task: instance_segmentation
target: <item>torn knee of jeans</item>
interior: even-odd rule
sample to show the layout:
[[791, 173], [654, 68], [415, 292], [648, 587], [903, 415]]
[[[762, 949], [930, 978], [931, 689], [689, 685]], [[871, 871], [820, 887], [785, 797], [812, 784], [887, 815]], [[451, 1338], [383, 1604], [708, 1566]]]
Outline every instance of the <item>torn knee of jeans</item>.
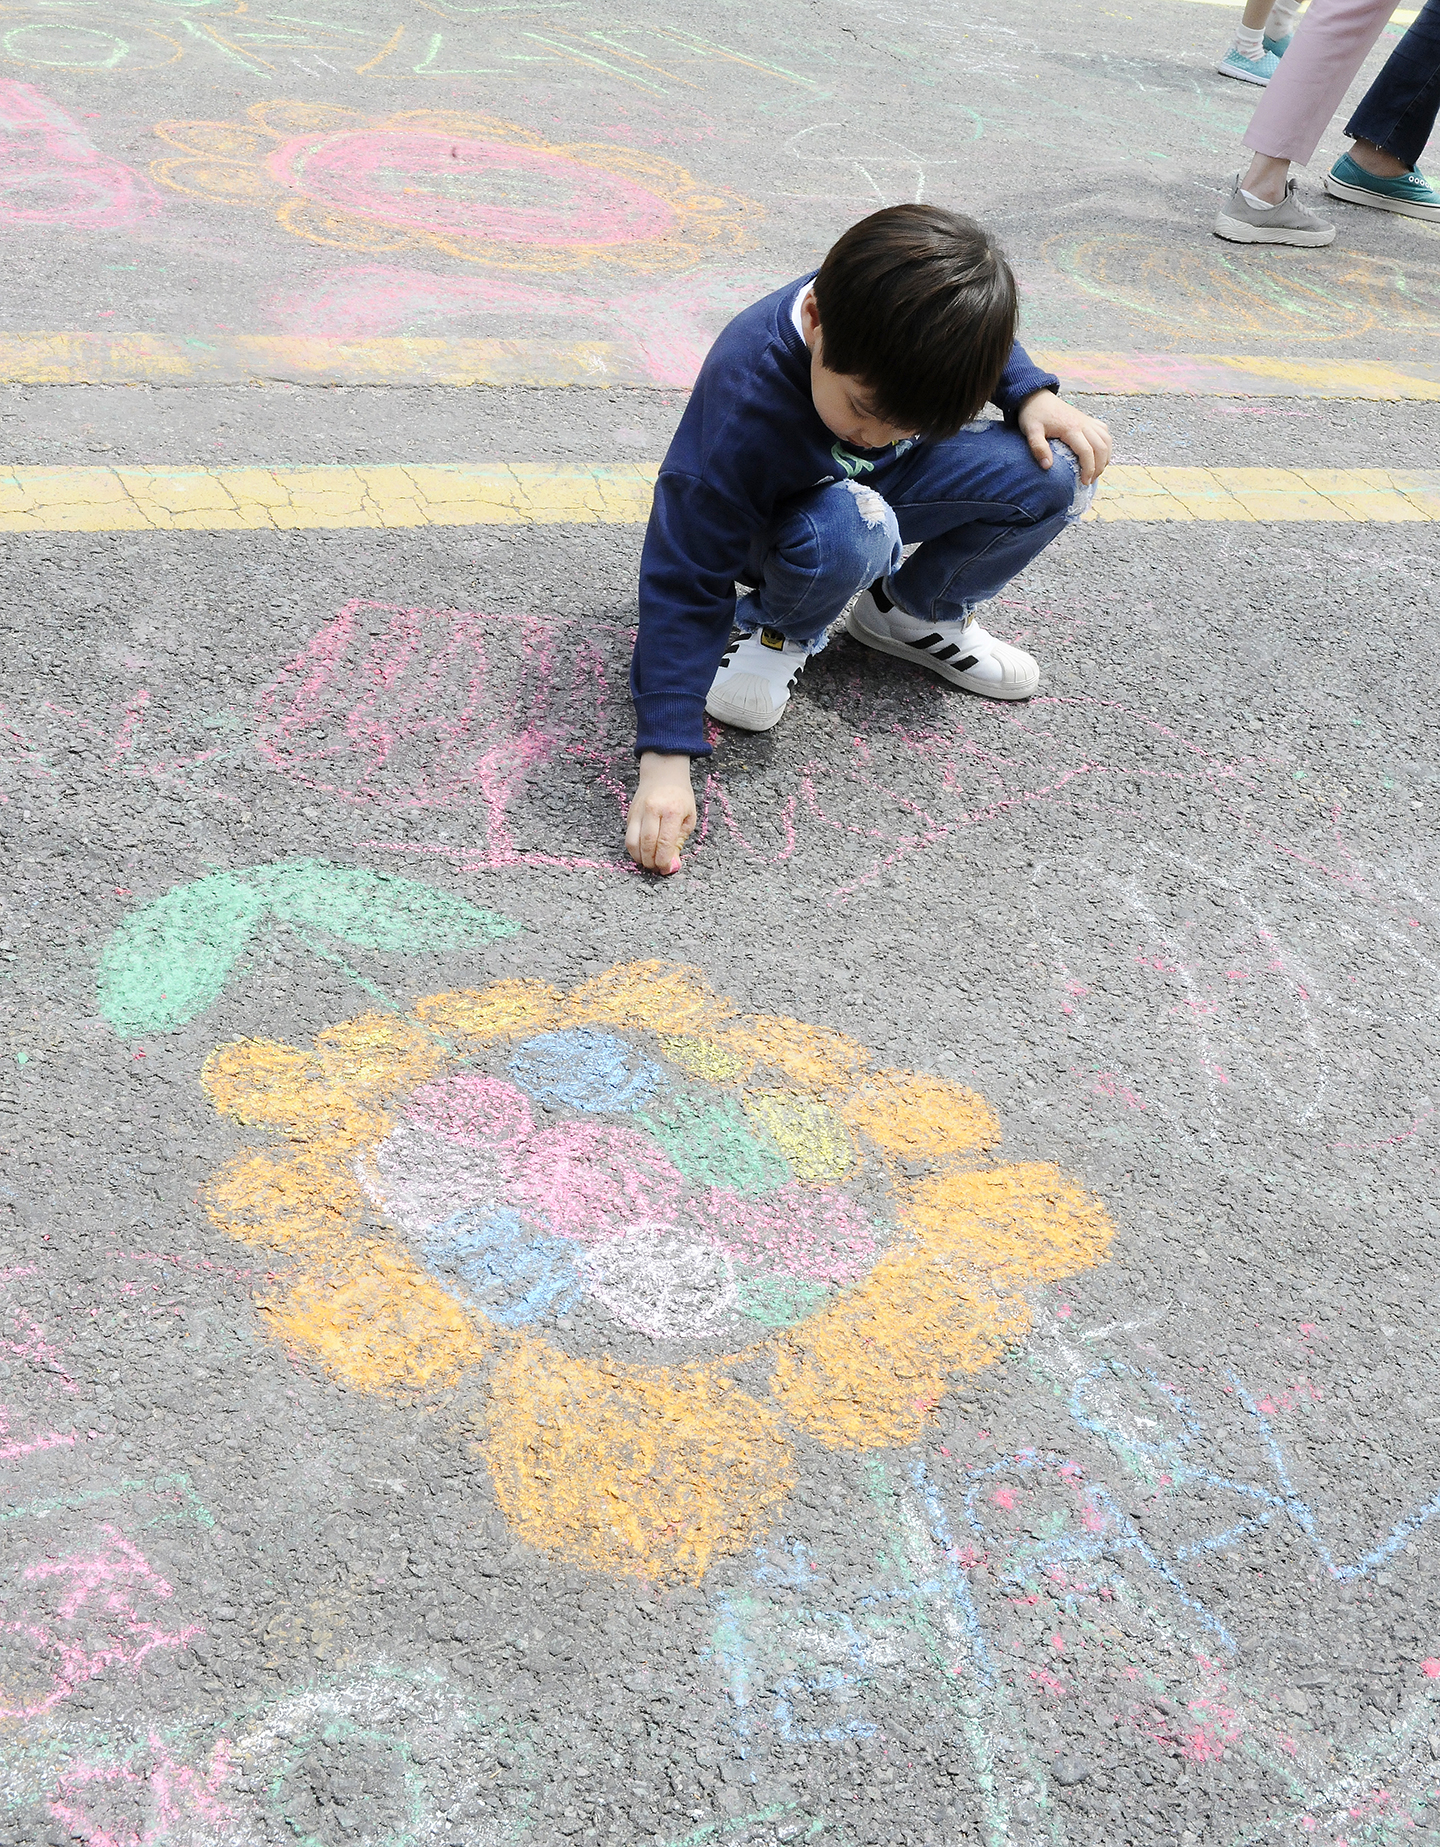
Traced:
[[890, 510], [886, 502], [875, 490], [852, 479], [843, 484], [855, 500], [857, 511], [867, 527], [872, 529], [884, 527]]
[[1073, 473], [1074, 488], [1070, 503], [1066, 511], [1066, 522], [1080, 518], [1087, 510], [1093, 501], [1097, 483], [1093, 481], [1087, 485], [1081, 483], [1078, 459], [1068, 445], [1058, 440], [1052, 440], [1050, 446], [1057, 462], [1068, 464]]

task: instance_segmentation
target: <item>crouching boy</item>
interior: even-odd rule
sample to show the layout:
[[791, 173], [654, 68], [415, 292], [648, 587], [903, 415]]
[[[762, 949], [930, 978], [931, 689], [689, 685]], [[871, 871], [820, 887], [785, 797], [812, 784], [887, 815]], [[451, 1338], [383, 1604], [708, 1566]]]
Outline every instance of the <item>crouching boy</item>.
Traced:
[[[670, 873], [696, 821], [689, 759], [708, 754], [703, 716], [756, 732], [778, 723], [799, 673], [845, 611], [850, 636], [867, 647], [916, 664], [975, 695], [1010, 700], [1029, 698], [1040, 681], [1034, 658], [988, 633], [973, 615], [1084, 510], [1111, 452], [1107, 427], [1060, 400], [1055, 376], [1038, 369], [1015, 341], [1019, 302], [1013, 273], [991, 235], [970, 219], [935, 206], [907, 205], [881, 210], [849, 229], [818, 270], [740, 313], [711, 348], [660, 471], [643, 553], [631, 688], [637, 716], [638, 789], [628, 815], [627, 850], [642, 867]], [[1000, 408], [1004, 421], [975, 422], [987, 401]], [[736, 601], [736, 581], [754, 588]]]

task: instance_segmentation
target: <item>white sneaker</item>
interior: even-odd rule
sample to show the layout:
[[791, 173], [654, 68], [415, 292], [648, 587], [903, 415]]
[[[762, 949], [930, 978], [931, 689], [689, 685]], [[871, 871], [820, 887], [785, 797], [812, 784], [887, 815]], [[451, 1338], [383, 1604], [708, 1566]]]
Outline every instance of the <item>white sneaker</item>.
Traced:
[[806, 644], [787, 640], [778, 630], [763, 628], [750, 633], [735, 629], [708, 693], [705, 709], [710, 717], [735, 727], [753, 731], [767, 731], [777, 723], [787, 707], [793, 683], [810, 656]]
[[1006, 700], [1028, 699], [1036, 692], [1040, 678], [1039, 665], [1031, 655], [990, 635], [977, 621], [924, 623], [893, 606], [882, 612], [871, 589], [862, 593], [847, 618], [850, 635], [867, 647], [922, 665], [955, 685], [980, 696]]

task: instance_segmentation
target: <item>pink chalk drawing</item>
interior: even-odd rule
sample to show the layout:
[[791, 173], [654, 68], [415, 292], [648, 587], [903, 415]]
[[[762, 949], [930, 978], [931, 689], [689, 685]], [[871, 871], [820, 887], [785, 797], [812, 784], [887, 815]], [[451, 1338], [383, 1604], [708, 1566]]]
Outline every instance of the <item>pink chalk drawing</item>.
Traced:
[[704, 190], [685, 170], [660, 156], [600, 143], [553, 145], [513, 123], [471, 113], [417, 110], [374, 119], [352, 110], [293, 101], [253, 104], [246, 122], [175, 121], [156, 124], [155, 134], [179, 153], [155, 164], [155, 177], [181, 192], [242, 207], [273, 208], [282, 227], [315, 242], [360, 252], [420, 249], [486, 265], [571, 273], [619, 266], [639, 273], [692, 268], [705, 252], [744, 242], [744, 216], [758, 209]]
[[582, 1245], [622, 1237], [639, 1224], [673, 1226], [682, 1186], [681, 1175], [651, 1139], [627, 1127], [576, 1121], [537, 1131], [525, 1095], [499, 1080], [462, 1072], [424, 1086], [412, 1097], [408, 1119], [383, 1142], [362, 1178], [374, 1198], [408, 1230], [425, 1228], [458, 1211], [478, 1205], [509, 1205], [535, 1217], [552, 1232]]
[[395, 126], [288, 139], [269, 155], [266, 166], [273, 179], [324, 209], [444, 236], [516, 244], [560, 244], [568, 242], [613, 245], [667, 236], [677, 223], [675, 207], [642, 184], [554, 150], [528, 149], [497, 138]]
[[0, 1402], [0, 1465], [24, 1465], [48, 1451], [73, 1448], [77, 1439], [75, 1429], [45, 1427], [57, 1414], [56, 1407], [38, 1410], [37, 1401], [59, 1398], [61, 1405], [78, 1394], [79, 1386], [65, 1366], [62, 1351], [45, 1333], [40, 1325], [12, 1299], [18, 1279], [35, 1274], [34, 1267], [26, 1264], [0, 1274], [0, 1356], [8, 1361], [13, 1385], [29, 1402], [24, 1409]]
[[529, 1156], [514, 1178], [517, 1196], [567, 1238], [586, 1243], [622, 1235], [635, 1224], [673, 1223], [682, 1185], [681, 1175], [649, 1139], [633, 1129], [572, 1122], [536, 1135]]
[[148, 1752], [124, 1763], [72, 1760], [61, 1777], [48, 1811], [89, 1847], [149, 1847], [195, 1840], [198, 1832], [207, 1840], [214, 1839], [216, 1830], [229, 1827], [235, 1818], [219, 1792], [234, 1770], [224, 1738], [217, 1743], [204, 1769], [175, 1759], [157, 1733], [149, 1733]]
[[753, 1262], [764, 1256], [771, 1265], [816, 1282], [853, 1282], [870, 1268], [879, 1253], [873, 1230], [850, 1199], [842, 1193], [816, 1192], [792, 1183], [754, 1200], [719, 1188], [711, 1189], [703, 1216], [717, 1241], [736, 1258]]
[[[460, 324], [491, 336], [573, 336], [580, 329], [633, 349], [635, 371], [654, 384], [689, 389], [715, 335], [740, 308], [785, 278], [710, 268], [681, 280], [657, 279], [645, 290], [609, 294], [553, 288], [502, 277], [452, 275], [373, 264], [340, 270], [306, 289], [276, 294], [268, 310], [277, 327], [296, 336], [344, 341], [431, 333]], [[526, 364], [542, 363], [532, 355]]]
[[33, 1613], [0, 1623], [0, 1632], [14, 1637], [31, 1652], [31, 1663], [20, 1692], [0, 1691], [0, 1717], [30, 1718], [48, 1711], [72, 1695], [78, 1686], [118, 1666], [134, 1671], [156, 1649], [180, 1649], [204, 1630], [197, 1624], [165, 1629], [152, 1611], [172, 1597], [172, 1587], [112, 1524], [100, 1527], [103, 1542], [97, 1551], [39, 1560], [20, 1573], [34, 1600]]
[[536, 1131], [528, 1098], [514, 1086], [479, 1073], [461, 1072], [450, 1078], [421, 1088], [411, 1096], [406, 1117], [457, 1142], [485, 1144], [499, 1156], [517, 1160]]
[[[309, 788], [373, 810], [477, 808], [484, 814], [485, 846], [465, 853], [468, 866], [493, 868], [526, 864], [598, 870], [619, 862], [518, 850], [509, 818], [521, 786], [535, 768], [561, 758], [584, 767], [622, 813], [628, 798], [606, 721], [615, 700], [601, 635], [573, 638], [537, 618], [484, 616], [355, 601], [345, 606], [281, 671], [257, 702], [255, 742], [262, 761]], [[498, 685], [492, 655], [516, 654], [514, 686]]]
[[12, 1433], [8, 1407], [0, 1405], [0, 1462], [14, 1462], [48, 1449], [74, 1446], [75, 1434], [73, 1430], [68, 1432], [48, 1431], [25, 1438], [17, 1438]]
[[131, 228], [159, 210], [159, 196], [145, 178], [94, 148], [72, 116], [31, 85], [0, 80], [0, 224], [75, 230], [117, 230]]

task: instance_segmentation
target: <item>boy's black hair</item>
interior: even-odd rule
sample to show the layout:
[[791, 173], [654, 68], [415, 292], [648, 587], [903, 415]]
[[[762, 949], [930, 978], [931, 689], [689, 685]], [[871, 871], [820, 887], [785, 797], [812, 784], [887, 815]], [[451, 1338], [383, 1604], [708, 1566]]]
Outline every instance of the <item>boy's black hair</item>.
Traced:
[[994, 391], [1014, 342], [1018, 319], [1018, 294], [1013, 272], [994, 238], [972, 218], [933, 205], [906, 204], [880, 210], [851, 227], [829, 251], [814, 283], [825, 368], [863, 381], [877, 415], [890, 425], [936, 437], [948, 437], [978, 415]]

